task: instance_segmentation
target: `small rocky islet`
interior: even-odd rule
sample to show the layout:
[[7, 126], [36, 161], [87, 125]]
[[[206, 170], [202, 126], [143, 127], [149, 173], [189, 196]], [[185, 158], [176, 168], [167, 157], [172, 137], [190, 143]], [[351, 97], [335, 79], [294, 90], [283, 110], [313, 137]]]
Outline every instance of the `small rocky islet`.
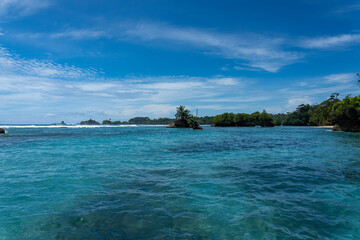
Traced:
[[178, 108], [177, 106], [177, 111], [175, 115], [176, 120], [174, 122], [167, 126], [167, 128], [193, 128], [193, 130], [203, 130], [203, 129], [195, 119], [195, 118], [185, 106], [179, 106]]

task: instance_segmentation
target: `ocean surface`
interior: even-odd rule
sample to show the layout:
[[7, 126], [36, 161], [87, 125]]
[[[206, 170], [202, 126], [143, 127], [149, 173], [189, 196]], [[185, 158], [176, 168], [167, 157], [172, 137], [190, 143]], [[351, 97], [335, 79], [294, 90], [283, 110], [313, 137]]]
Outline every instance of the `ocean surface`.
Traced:
[[245, 128], [218, 128], [204, 127], [204, 131], [194, 131], [190, 129], [168, 129], [162, 126], [91, 127], [21, 126], [6, 126], [7, 135], [0, 137], [0, 240], [17, 239], [49, 240], [54, 239], [272, 239], [360, 239], [360, 134], [333, 132], [327, 129], [307, 127]]

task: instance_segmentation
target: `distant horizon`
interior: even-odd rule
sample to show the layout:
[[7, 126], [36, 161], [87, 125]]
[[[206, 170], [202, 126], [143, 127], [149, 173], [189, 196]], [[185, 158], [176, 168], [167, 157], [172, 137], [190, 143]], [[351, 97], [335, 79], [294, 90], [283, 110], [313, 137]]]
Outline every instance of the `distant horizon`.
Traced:
[[[105, 119], [90, 117], [86, 117], [77, 121], [73, 122], [68, 122], [64, 120], [57, 121], [53, 122], [45, 122], [31, 123], [27, 122], [19, 123], [4, 123], [0, 122], [0, 126], [5, 125], [34, 125], [45, 124], [43, 125], [59, 124], [63, 121], [67, 124], [71, 125], [80, 124], [81, 121], [86, 121], [91, 119], [96, 121], [102, 124], [102, 122], [106, 120], [117, 121], [126, 122], [130, 120], [131, 119], [138, 117], [149, 117], [152, 121], [153, 119], [166, 118], [175, 119], [175, 115], [176, 109], [175, 107], [174, 112], [171, 116], [161, 116], [157, 117], [143, 116], [134, 116], [130, 117], [127, 119], [115, 119], [109, 118]], [[214, 115], [200, 115], [196, 117], [198, 117], [202, 118], [203, 117], [214, 117], [219, 114], [225, 113], [226, 112], [239, 113], [243, 113], [250, 114], [254, 112], [260, 112], [265, 111], [269, 114], [271, 115], [282, 114], [286, 114], [286, 113], [295, 111], [298, 106], [302, 104], [307, 104], [309, 103], [299, 103], [299, 105], [295, 106], [293, 110], [290, 110], [286, 112], [280, 112], [274, 113], [266, 111], [265, 109], [261, 110], [256, 110], [252, 112], [243, 112], [225, 111], [222, 112], [220, 110], [219, 113]], [[196, 109], [194, 110], [189, 109], [191, 114], [196, 111]], [[340, 97], [342, 96], [337, 97], [340, 99], [344, 99], [346, 96]], [[319, 103], [310, 104], [311, 105], [315, 105], [320, 103], [319, 101]], [[328, 98], [325, 98], [321, 102], [324, 101]]]
[[325, 100], [332, 92], [339, 92], [342, 98], [349, 94], [358, 95], [360, 91], [356, 84], [356, 73], [360, 71], [359, 66], [360, 47], [359, 0], [348, 1], [334, 0], [325, 4], [321, 1], [220, 1], [191, 1], [171, 2], [162, 0], [146, 1], [107, 1], [93, 0], [89, 1], [51, 0], [11, 0], [0, 3], [0, 122], [17, 122], [21, 124], [36, 122], [40, 124], [57, 122], [59, 118], [67, 122], [78, 122], [88, 118], [126, 120], [138, 115], [153, 118], [174, 116], [176, 106], [185, 105], [194, 112], [198, 107], [201, 116], [213, 116], [226, 112], [251, 112], [265, 110], [270, 113], [284, 113], [294, 110], [300, 104], [315, 104]]

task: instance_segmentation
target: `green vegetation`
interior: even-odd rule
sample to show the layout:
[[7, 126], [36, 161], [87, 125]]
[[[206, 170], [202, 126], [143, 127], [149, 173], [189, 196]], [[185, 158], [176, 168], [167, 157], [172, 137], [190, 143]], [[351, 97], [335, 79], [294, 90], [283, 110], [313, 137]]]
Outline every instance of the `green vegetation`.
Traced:
[[170, 124], [173, 120], [174, 119], [167, 118], [151, 119], [148, 117], [135, 117], [130, 119], [126, 122], [123, 122], [123, 124], [140, 124], [157, 125], [163, 125]]
[[[199, 124], [196, 117], [193, 116], [188, 109], [187, 110], [185, 106], [178, 106], [177, 109], [174, 122], [168, 125], [167, 128], [192, 128], [195, 130], [201, 130], [203, 129]], [[202, 120], [204, 120], [204, 121], [209, 119], [207, 118]]]
[[186, 121], [188, 122], [193, 116], [191, 115], [189, 110], [184, 106], [179, 106], [178, 108], [177, 106], [177, 111], [175, 115], [175, 118], [178, 120]]
[[332, 93], [329, 98], [321, 103], [316, 105], [302, 104], [298, 106], [294, 112], [289, 112], [286, 114], [273, 114], [272, 116], [274, 120], [274, 124], [280, 126], [278, 125], [291, 126], [316, 126], [333, 125], [336, 123], [333, 112], [333, 109], [336, 103], [340, 102], [339, 98], [338, 100], [339, 93]]
[[[251, 114], [241, 113], [236, 114], [232, 113], [224, 113], [213, 117], [209, 116], [201, 117], [194, 117], [185, 106], [179, 106], [175, 115], [176, 119], [168, 118], [151, 119], [148, 117], [136, 117], [124, 122], [118, 121], [105, 120], [101, 123], [104, 125], [134, 124], [165, 125], [175, 122], [175, 126], [190, 127], [201, 124], [212, 124], [213, 126], [230, 127], [253, 127], [258, 125], [264, 127], [281, 126], [279, 125], [290, 126], [310, 126], [339, 125], [338, 130], [349, 131], [360, 131], [360, 96], [353, 97], [347, 96], [342, 100], [338, 99], [339, 93], [334, 93], [326, 100], [317, 105], [300, 104], [294, 112], [275, 114], [269, 114], [265, 112], [255, 112]], [[100, 123], [91, 119], [90, 120], [80, 122], [81, 125], [99, 125]], [[63, 121], [61, 125], [65, 124]]]
[[118, 125], [122, 124], [121, 121], [111, 121], [111, 119], [107, 120], [105, 120], [101, 123], [104, 125]]
[[345, 97], [345, 99], [334, 104], [332, 111], [333, 115], [334, 121], [338, 126], [339, 128], [338, 130], [353, 132], [360, 132], [360, 94], [359, 96], [353, 97], [348, 97], [350, 96]]
[[[282, 125], [289, 126], [312, 126], [335, 125], [334, 130], [337, 130], [353, 132], [360, 132], [360, 95], [355, 97], [346, 96], [343, 100], [338, 99], [339, 93], [334, 93], [326, 100], [317, 105], [300, 104], [294, 112], [289, 112], [286, 114], [274, 114], [270, 115], [265, 112], [261, 113], [257, 112], [250, 114], [241, 113], [237, 114], [231, 113], [225, 113], [214, 117], [213, 122], [213, 126], [253, 126], [257, 125], [264, 126]], [[359, 78], [357, 83], [360, 87], [360, 73], [356, 74]]]
[[319, 104], [315, 105], [303, 104], [298, 106], [298, 108], [293, 112], [285, 114], [278, 114], [272, 115], [275, 125], [294, 126], [314, 126], [337, 125], [339, 126], [339, 130], [348, 131], [358, 131], [355, 129], [360, 129], [360, 96], [353, 97], [347, 96], [342, 100], [338, 100], [339, 93], [333, 93], [328, 99]]
[[335, 123], [333, 112], [334, 105], [339, 102], [341, 101], [338, 99], [339, 93], [334, 93], [325, 101], [324, 101], [318, 105], [313, 105], [309, 111], [309, 125], [318, 125], [322, 126], [327, 125], [334, 125]]
[[291, 113], [288, 113], [282, 121], [281, 123], [282, 125], [293, 126], [304, 126], [309, 125], [309, 120], [310, 114], [309, 116], [309, 111], [311, 108], [312, 107], [308, 104], [300, 104], [295, 111]]
[[241, 113], [236, 114], [232, 113], [226, 113], [215, 116], [213, 120], [213, 126], [220, 127], [253, 127], [258, 125], [264, 127], [272, 127], [274, 126], [273, 119], [266, 111], [261, 112], [263, 113], [257, 112], [255, 112], [251, 114]]
[[[228, 127], [232, 126], [239, 127], [253, 127], [258, 125], [263, 127], [283, 126], [312, 126], [335, 125], [337, 130], [356, 132], [360, 132], [360, 96], [353, 97], [347, 96], [342, 100], [338, 99], [339, 93], [332, 93], [328, 99], [316, 105], [302, 104], [298, 106], [294, 112], [274, 114], [269, 114], [265, 112], [255, 112], [251, 114], [241, 113], [236, 114], [232, 113], [225, 113], [214, 116], [194, 117], [185, 106], [178, 106], [175, 116], [175, 119], [169, 118], [150, 119], [149, 117], [136, 117], [124, 122], [118, 121], [104, 120], [102, 124], [106, 125], [127, 124], [134, 124], [163, 125], [170, 124], [169, 127], [195, 127], [201, 124], [212, 124], [213, 126]], [[97, 121], [90, 119], [91, 120], [79, 122], [82, 125], [100, 125]], [[360, 74], [358, 73], [358, 78], [357, 83], [360, 87]], [[65, 124], [63, 121], [61, 124]]]
[[86, 121], [82, 121], [81, 120], [80, 125], [100, 125], [100, 123], [94, 120], [90, 119]]
[[206, 116], [202, 117], [195, 117], [195, 120], [200, 124], [211, 125], [213, 121], [214, 117], [210, 116]]

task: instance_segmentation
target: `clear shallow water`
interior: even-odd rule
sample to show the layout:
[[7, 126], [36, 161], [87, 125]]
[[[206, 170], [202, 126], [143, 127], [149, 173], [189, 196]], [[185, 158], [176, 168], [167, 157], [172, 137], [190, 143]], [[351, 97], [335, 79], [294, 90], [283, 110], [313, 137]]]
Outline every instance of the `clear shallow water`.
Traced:
[[8, 135], [0, 137], [0, 239], [201, 239], [360, 239], [360, 134], [339, 133], [317, 128], [286, 127], [264, 128], [215, 128], [205, 127], [204, 131], [195, 131], [187, 129], [167, 129], [163, 127], [73, 128], [15, 128], [7, 128]]

